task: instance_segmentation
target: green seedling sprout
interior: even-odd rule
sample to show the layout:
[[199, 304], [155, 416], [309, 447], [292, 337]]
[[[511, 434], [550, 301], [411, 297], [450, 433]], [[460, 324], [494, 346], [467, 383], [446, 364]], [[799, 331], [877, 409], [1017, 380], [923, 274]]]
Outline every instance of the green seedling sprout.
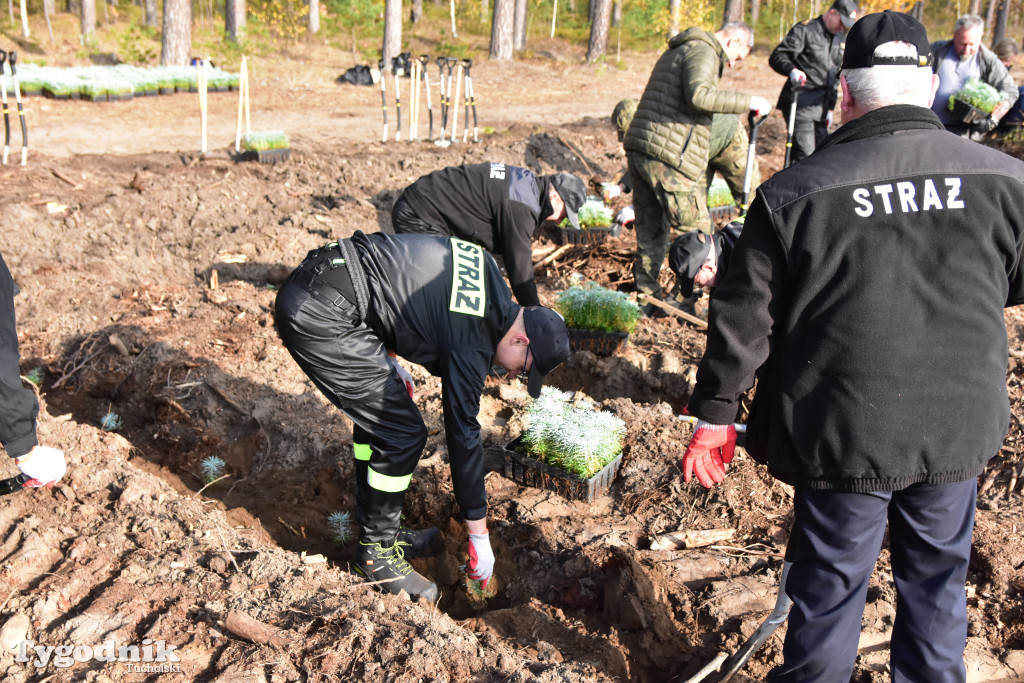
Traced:
[[37, 366], [26, 373], [26, 377], [31, 383], [37, 387], [41, 385], [45, 378], [45, 371], [43, 367]]
[[348, 511], [334, 511], [328, 517], [328, 525], [331, 531], [333, 542], [337, 545], [342, 546], [347, 544], [353, 539], [353, 527], [351, 515]]
[[223, 476], [225, 467], [225, 461], [217, 456], [209, 456], [200, 463], [200, 477], [206, 484], [210, 484]]
[[[577, 216], [581, 229], [606, 228], [610, 226], [613, 220], [613, 214], [612, 210], [604, 205], [602, 201], [587, 199], [577, 212]], [[571, 227], [567, 218], [558, 225], [563, 228], [567, 228]]]
[[625, 293], [606, 289], [591, 281], [581, 285], [574, 285], [557, 296], [556, 308], [563, 317], [568, 328], [605, 332], [623, 332], [630, 333], [636, 328], [640, 313], [639, 308]]
[[465, 575], [465, 587], [468, 599], [475, 608], [481, 608], [485, 606], [486, 601], [495, 597], [498, 591], [497, 582], [493, 574], [485, 589], [482, 585], [482, 581], [471, 579]]
[[101, 426], [103, 430], [112, 432], [120, 430], [123, 426], [123, 421], [121, 417], [115, 413], [108, 411], [101, 419]]

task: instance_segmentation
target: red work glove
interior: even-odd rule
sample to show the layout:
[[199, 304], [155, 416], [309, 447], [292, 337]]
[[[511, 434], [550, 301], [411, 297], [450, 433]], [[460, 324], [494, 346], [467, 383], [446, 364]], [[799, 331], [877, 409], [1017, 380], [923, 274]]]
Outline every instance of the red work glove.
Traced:
[[683, 458], [682, 465], [685, 482], [689, 483], [695, 471], [701, 485], [710, 488], [724, 479], [725, 473], [724, 465], [730, 463], [733, 458], [737, 435], [734, 425], [717, 425], [698, 420], [693, 434]]
[[480, 534], [470, 533], [468, 547], [469, 560], [467, 564], [467, 575], [471, 580], [480, 580], [482, 588], [486, 588], [494, 570], [495, 558], [489, 540], [489, 533]]

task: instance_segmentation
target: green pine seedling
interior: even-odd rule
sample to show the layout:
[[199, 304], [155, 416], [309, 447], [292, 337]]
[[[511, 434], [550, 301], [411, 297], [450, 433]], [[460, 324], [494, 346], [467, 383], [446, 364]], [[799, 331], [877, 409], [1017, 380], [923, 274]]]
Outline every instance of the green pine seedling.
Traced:
[[287, 136], [284, 132], [278, 131], [268, 131], [266, 132], [253, 132], [247, 133], [242, 137], [241, 144], [242, 148], [248, 151], [264, 151], [276, 149], [285, 149], [289, 148], [289, 141]]
[[954, 111], [954, 100], [959, 100], [990, 114], [1001, 101], [1001, 94], [992, 86], [976, 77], [972, 77], [963, 85], [959, 91], [950, 97], [947, 107], [950, 111]]
[[209, 456], [200, 463], [200, 477], [205, 484], [210, 484], [223, 476], [225, 467], [225, 461], [217, 456]]
[[709, 209], [721, 207], [734, 206], [735, 202], [731, 191], [727, 183], [721, 178], [716, 176], [708, 188], [707, 205]]
[[123, 421], [121, 417], [115, 413], [108, 411], [101, 419], [101, 426], [103, 430], [112, 432], [120, 430], [123, 426]]
[[38, 366], [26, 373], [26, 377], [34, 386], [41, 386], [45, 378], [45, 368]]
[[592, 402], [585, 400], [574, 401], [572, 394], [545, 387], [539, 398], [533, 401], [527, 409], [526, 418], [527, 428], [522, 437], [530, 456], [585, 479], [592, 477], [621, 453], [625, 435], [625, 423], [615, 415], [598, 410]]
[[331, 531], [333, 542], [337, 545], [342, 546], [347, 544], [353, 539], [354, 528], [352, 522], [351, 514], [346, 511], [334, 511], [328, 517], [328, 525]]
[[625, 293], [606, 289], [591, 281], [581, 285], [574, 285], [557, 296], [556, 308], [565, 320], [567, 327], [575, 329], [605, 332], [633, 332], [637, 325], [640, 313], [639, 307]]

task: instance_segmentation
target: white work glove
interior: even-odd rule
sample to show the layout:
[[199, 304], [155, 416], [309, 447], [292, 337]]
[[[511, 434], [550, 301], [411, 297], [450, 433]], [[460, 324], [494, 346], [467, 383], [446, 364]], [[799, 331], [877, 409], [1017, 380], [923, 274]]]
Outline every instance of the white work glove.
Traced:
[[792, 86], [799, 87], [803, 87], [806, 83], [806, 73], [796, 67], [790, 71], [789, 79]]
[[622, 192], [622, 188], [621, 185], [613, 183], [606, 183], [601, 185], [602, 198], [604, 202], [608, 202], [617, 197], [621, 196]]
[[411, 375], [398, 361], [394, 355], [390, 355], [390, 360], [405, 385], [411, 399], [414, 399], [414, 383]]
[[756, 116], [765, 116], [771, 111], [772, 107], [770, 103], [765, 98], [754, 95], [751, 100], [750, 110], [755, 112]]
[[832, 126], [833, 122], [833, 111], [829, 110], [826, 115], [826, 128], [830, 128]]
[[19, 457], [14, 461], [22, 472], [31, 479], [23, 485], [28, 488], [46, 486], [50, 488], [63, 477], [67, 469], [64, 453], [60, 450], [44, 446], [37, 445], [28, 453]]
[[495, 558], [489, 540], [489, 533], [478, 534], [469, 532], [468, 552], [470, 557], [467, 566], [467, 575], [470, 579], [480, 581], [482, 587], [486, 588], [494, 570]]
[[635, 219], [635, 213], [632, 205], [629, 205], [620, 210], [615, 220], [619, 224], [632, 230]]

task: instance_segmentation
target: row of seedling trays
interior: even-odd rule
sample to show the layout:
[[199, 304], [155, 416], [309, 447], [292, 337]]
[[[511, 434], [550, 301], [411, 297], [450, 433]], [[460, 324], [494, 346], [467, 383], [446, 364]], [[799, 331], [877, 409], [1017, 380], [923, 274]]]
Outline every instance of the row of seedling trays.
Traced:
[[[197, 91], [198, 76], [196, 67], [140, 67], [128, 65], [76, 67], [64, 68], [24, 64], [18, 66], [18, 77], [21, 94], [25, 96], [41, 95], [55, 99], [86, 99], [92, 101], [109, 101], [128, 100], [135, 97]], [[238, 88], [239, 75], [209, 66], [207, 73], [207, 87], [209, 91], [228, 91]], [[13, 82], [10, 74], [5, 72], [3, 78], [8, 92], [13, 92]]]

